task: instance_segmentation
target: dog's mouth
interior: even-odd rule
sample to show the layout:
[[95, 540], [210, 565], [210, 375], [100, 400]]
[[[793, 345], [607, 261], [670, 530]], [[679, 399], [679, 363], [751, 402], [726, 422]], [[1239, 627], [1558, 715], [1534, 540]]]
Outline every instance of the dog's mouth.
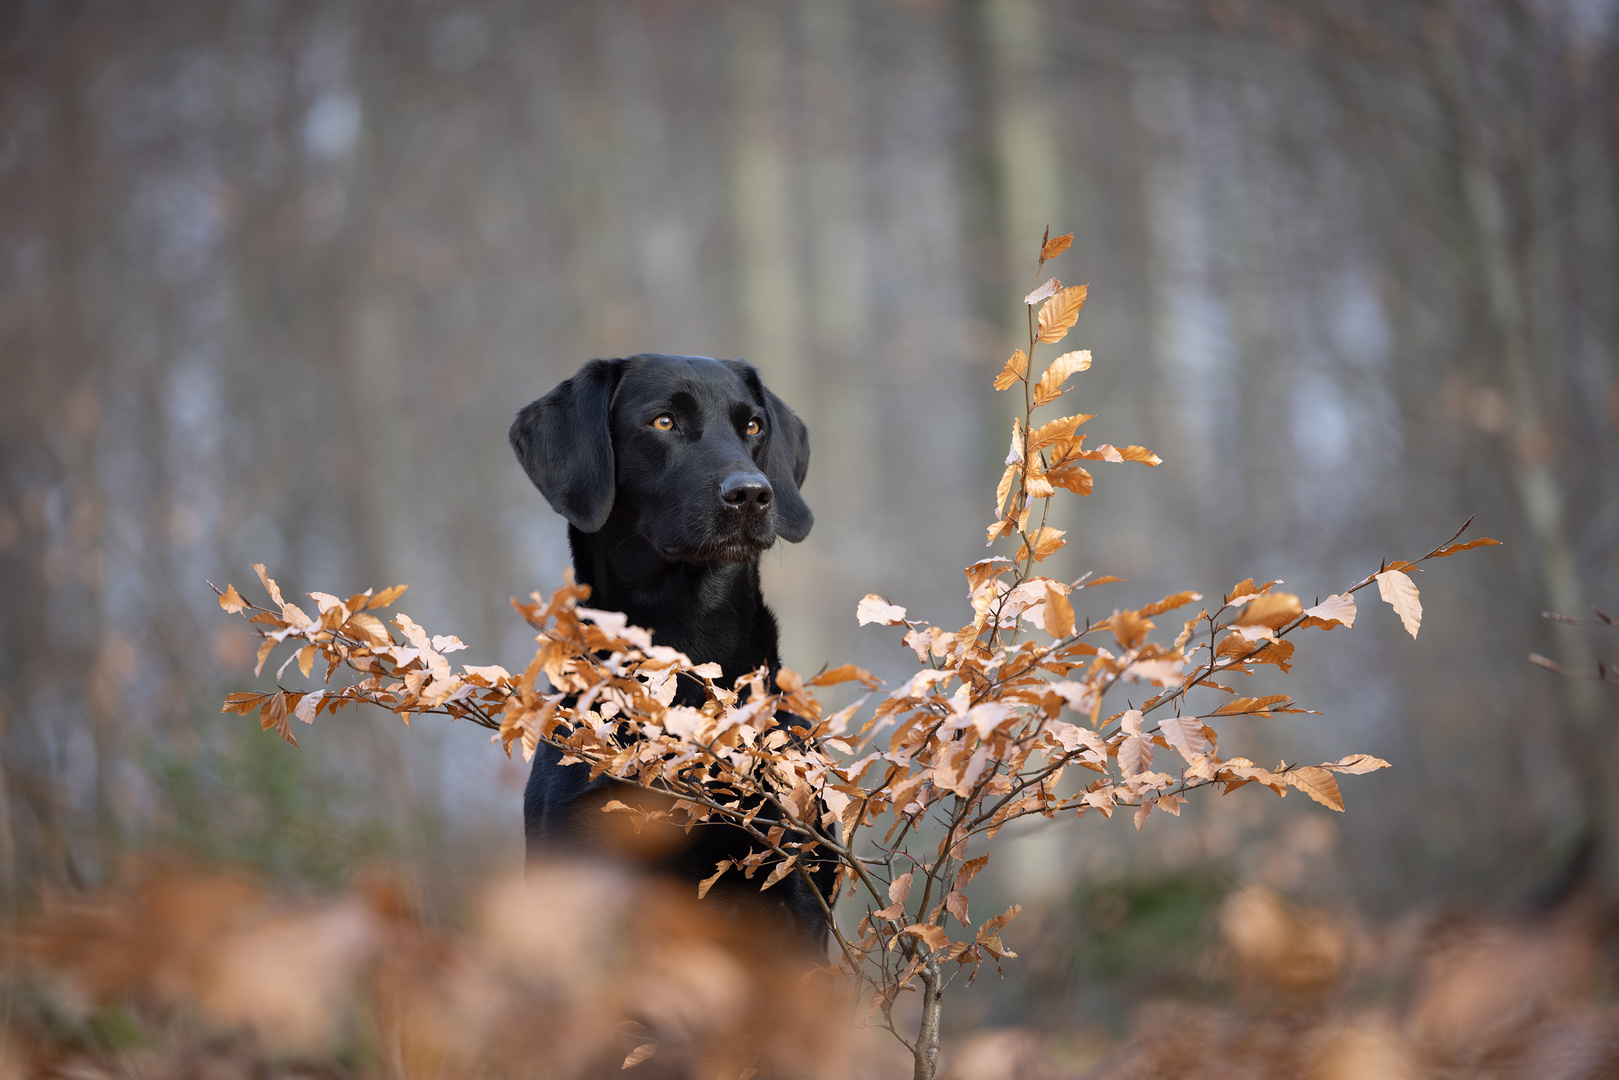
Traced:
[[694, 563], [744, 562], [770, 547], [772, 543], [745, 537], [735, 537], [730, 539], [694, 544], [672, 544], [662, 546], [661, 551], [669, 560]]

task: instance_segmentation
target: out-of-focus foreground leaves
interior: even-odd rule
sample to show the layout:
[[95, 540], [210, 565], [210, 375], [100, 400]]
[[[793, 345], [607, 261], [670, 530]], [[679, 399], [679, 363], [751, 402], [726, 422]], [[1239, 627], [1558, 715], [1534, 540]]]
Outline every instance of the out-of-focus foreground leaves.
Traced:
[[[362, 874], [345, 892], [289, 900], [236, 873], [150, 859], [129, 871], [123, 886], [92, 898], [57, 898], [9, 939], [0, 1038], [0, 1077], [490, 1076], [566, 1077], [617, 1074], [633, 1059], [636, 1076], [740, 1076], [755, 1068], [808, 1077], [903, 1076], [909, 1065], [891, 1043], [854, 1030], [830, 987], [773, 955], [767, 941], [729, 911], [693, 903], [688, 891], [639, 882], [598, 867], [555, 866], [472, 890], [461, 922], [447, 928], [422, 918], [408, 884], [382, 870]], [[1268, 888], [1248, 885], [1227, 894], [1198, 950], [1196, 978], [1215, 993], [1149, 996], [1123, 1043], [1096, 1029], [1009, 1027], [946, 1032], [948, 1077], [964, 1080], [1132, 1080], [1149, 1077], [1362, 1080], [1601, 1078], [1619, 1074], [1619, 1014], [1609, 997], [1611, 923], [1584, 892], [1535, 917], [1507, 921], [1460, 909], [1428, 911], [1375, 923], [1291, 902]]]
[[1137, 1009], [1129, 1039], [1115, 1047], [1101, 1031], [1006, 1027], [960, 1037], [947, 1055], [951, 1080], [1007, 1080], [1207, 1078], [1357, 1080], [1598, 1080], [1619, 1075], [1619, 1011], [1612, 1000], [1611, 920], [1587, 892], [1535, 916], [1507, 920], [1457, 908], [1414, 913], [1376, 923], [1290, 902], [1266, 887], [1250, 886], [1233, 891], [1217, 909], [1216, 930], [1202, 946], [1195, 964], [1204, 994], [1167, 992]]
[[134, 868], [122, 886], [93, 898], [59, 897], [12, 937], [0, 1031], [0, 1076], [250, 1076], [273, 1064], [289, 1075], [575, 1077], [618, 1071], [636, 1057], [639, 1076], [733, 1076], [790, 1065], [795, 1076], [857, 1076], [834, 1016], [834, 987], [805, 973], [739, 912], [696, 902], [688, 890], [626, 877], [598, 866], [554, 865], [474, 889], [462, 926], [438, 927], [419, 917], [409, 886], [382, 871], [361, 876], [348, 890], [319, 899], [287, 900], [236, 874], [151, 860]]
[[1167, 1003], [1142, 1009], [1131, 1044], [1087, 1076], [1107, 1080], [1169, 1076], [1273, 1078], [1318, 1077], [1338, 1080], [1425, 1080], [1429, 1078], [1599, 1078], [1619, 1075], [1619, 1013], [1606, 991], [1612, 980], [1609, 914], [1583, 892], [1547, 914], [1515, 920], [1487, 918], [1458, 909], [1424, 913], [1369, 927], [1329, 912], [1290, 905], [1268, 889], [1250, 888], [1233, 893], [1220, 911], [1221, 946], [1206, 959], [1227, 981], [1237, 1005], [1217, 1007]]

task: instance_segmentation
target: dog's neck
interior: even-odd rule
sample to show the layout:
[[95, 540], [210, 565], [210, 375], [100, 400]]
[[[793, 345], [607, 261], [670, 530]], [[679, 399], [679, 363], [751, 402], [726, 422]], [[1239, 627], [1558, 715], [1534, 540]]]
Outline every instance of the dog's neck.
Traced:
[[774, 671], [779, 666], [777, 623], [762, 598], [758, 554], [742, 562], [693, 563], [668, 560], [635, 530], [610, 521], [600, 532], [587, 534], [569, 526], [569, 537], [577, 580], [592, 587], [588, 606], [625, 613], [632, 623], [653, 631], [655, 643], [680, 650], [697, 663], [719, 662], [726, 683], [763, 665]]

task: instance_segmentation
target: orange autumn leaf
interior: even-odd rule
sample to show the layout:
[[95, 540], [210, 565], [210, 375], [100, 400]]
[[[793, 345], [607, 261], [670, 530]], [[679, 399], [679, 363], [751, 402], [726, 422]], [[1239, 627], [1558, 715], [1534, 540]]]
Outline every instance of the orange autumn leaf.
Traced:
[[1342, 813], [1345, 807], [1336, 781], [1331, 772], [1323, 768], [1312, 766], [1302, 766], [1289, 771], [1284, 776], [1289, 785], [1303, 792], [1316, 801]]
[[1279, 629], [1303, 611], [1299, 597], [1291, 593], [1267, 592], [1248, 603], [1239, 614], [1233, 625], [1240, 627], [1261, 626], [1274, 630]]
[[1070, 375], [1090, 369], [1092, 363], [1090, 350], [1080, 350], [1062, 354], [1052, 361], [1033, 388], [1033, 405], [1039, 406], [1054, 400], [1061, 395], [1061, 385]]
[[1041, 262], [1047, 261], [1067, 250], [1073, 242], [1073, 232], [1059, 236], [1050, 238], [1043, 244], [1040, 258]]
[[1291, 702], [1290, 696], [1285, 694], [1277, 694], [1260, 697], [1244, 697], [1235, 699], [1214, 711], [1213, 716], [1249, 715], [1270, 716], [1270, 706]]
[[1046, 592], [1043, 625], [1048, 634], [1055, 638], [1063, 638], [1073, 633], [1075, 625], [1075, 617], [1071, 603], [1064, 594], [1048, 586]]
[[1432, 556], [1436, 558], [1448, 556], [1458, 552], [1484, 546], [1492, 546], [1501, 545], [1501, 541], [1487, 537], [1483, 537], [1471, 541], [1449, 544], [1435, 551]]
[[1346, 594], [1333, 594], [1325, 600], [1303, 612], [1306, 617], [1300, 624], [1301, 627], [1316, 627], [1327, 629], [1341, 625], [1347, 628], [1353, 627], [1357, 612], [1356, 605], [1352, 595]]
[[874, 689], [881, 685], [881, 680], [864, 669], [852, 664], [844, 664], [822, 672], [807, 682], [808, 686], [829, 686], [852, 681], [861, 683], [868, 689]]
[[949, 944], [948, 936], [942, 928], [931, 924], [916, 923], [905, 927], [901, 933], [918, 939], [928, 945], [931, 950], [941, 951], [947, 948]]
[[1391, 767], [1390, 763], [1381, 759], [1365, 754], [1351, 754], [1333, 763], [1326, 764], [1322, 767], [1332, 771], [1353, 774], [1361, 774]]
[[[1033, 561], [1042, 561], [1067, 544], [1062, 538], [1066, 531], [1047, 526], [1038, 529], [1029, 535], [1029, 540], [1033, 544]], [[1030, 556], [1030, 542], [1021, 543], [1016, 558], [1019, 563]]]
[[1038, 331], [1036, 340], [1041, 343], [1051, 344], [1060, 341], [1076, 322], [1079, 311], [1084, 304], [1088, 286], [1080, 285], [1061, 289], [1045, 301], [1040, 310], [1037, 320]]
[[1068, 439], [1073, 436], [1077, 429], [1094, 416], [1088, 414], [1079, 414], [1055, 419], [1030, 432], [1028, 451], [1033, 453]]
[[1028, 364], [1027, 354], [1021, 349], [1016, 349], [1006, 363], [1001, 372], [996, 378], [993, 385], [996, 390], [1005, 390], [1026, 376]]

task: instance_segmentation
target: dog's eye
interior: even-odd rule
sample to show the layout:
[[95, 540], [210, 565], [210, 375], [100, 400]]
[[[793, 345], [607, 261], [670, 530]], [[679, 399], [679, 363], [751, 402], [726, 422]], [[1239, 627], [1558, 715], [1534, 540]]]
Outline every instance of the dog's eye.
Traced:
[[762, 427], [759, 419], [750, 420], [745, 430], [747, 435], [757, 435], [761, 433]]
[[668, 414], [661, 414], [652, 421], [652, 426], [656, 429], [662, 431], [672, 431], [675, 426], [674, 420], [672, 416]]

